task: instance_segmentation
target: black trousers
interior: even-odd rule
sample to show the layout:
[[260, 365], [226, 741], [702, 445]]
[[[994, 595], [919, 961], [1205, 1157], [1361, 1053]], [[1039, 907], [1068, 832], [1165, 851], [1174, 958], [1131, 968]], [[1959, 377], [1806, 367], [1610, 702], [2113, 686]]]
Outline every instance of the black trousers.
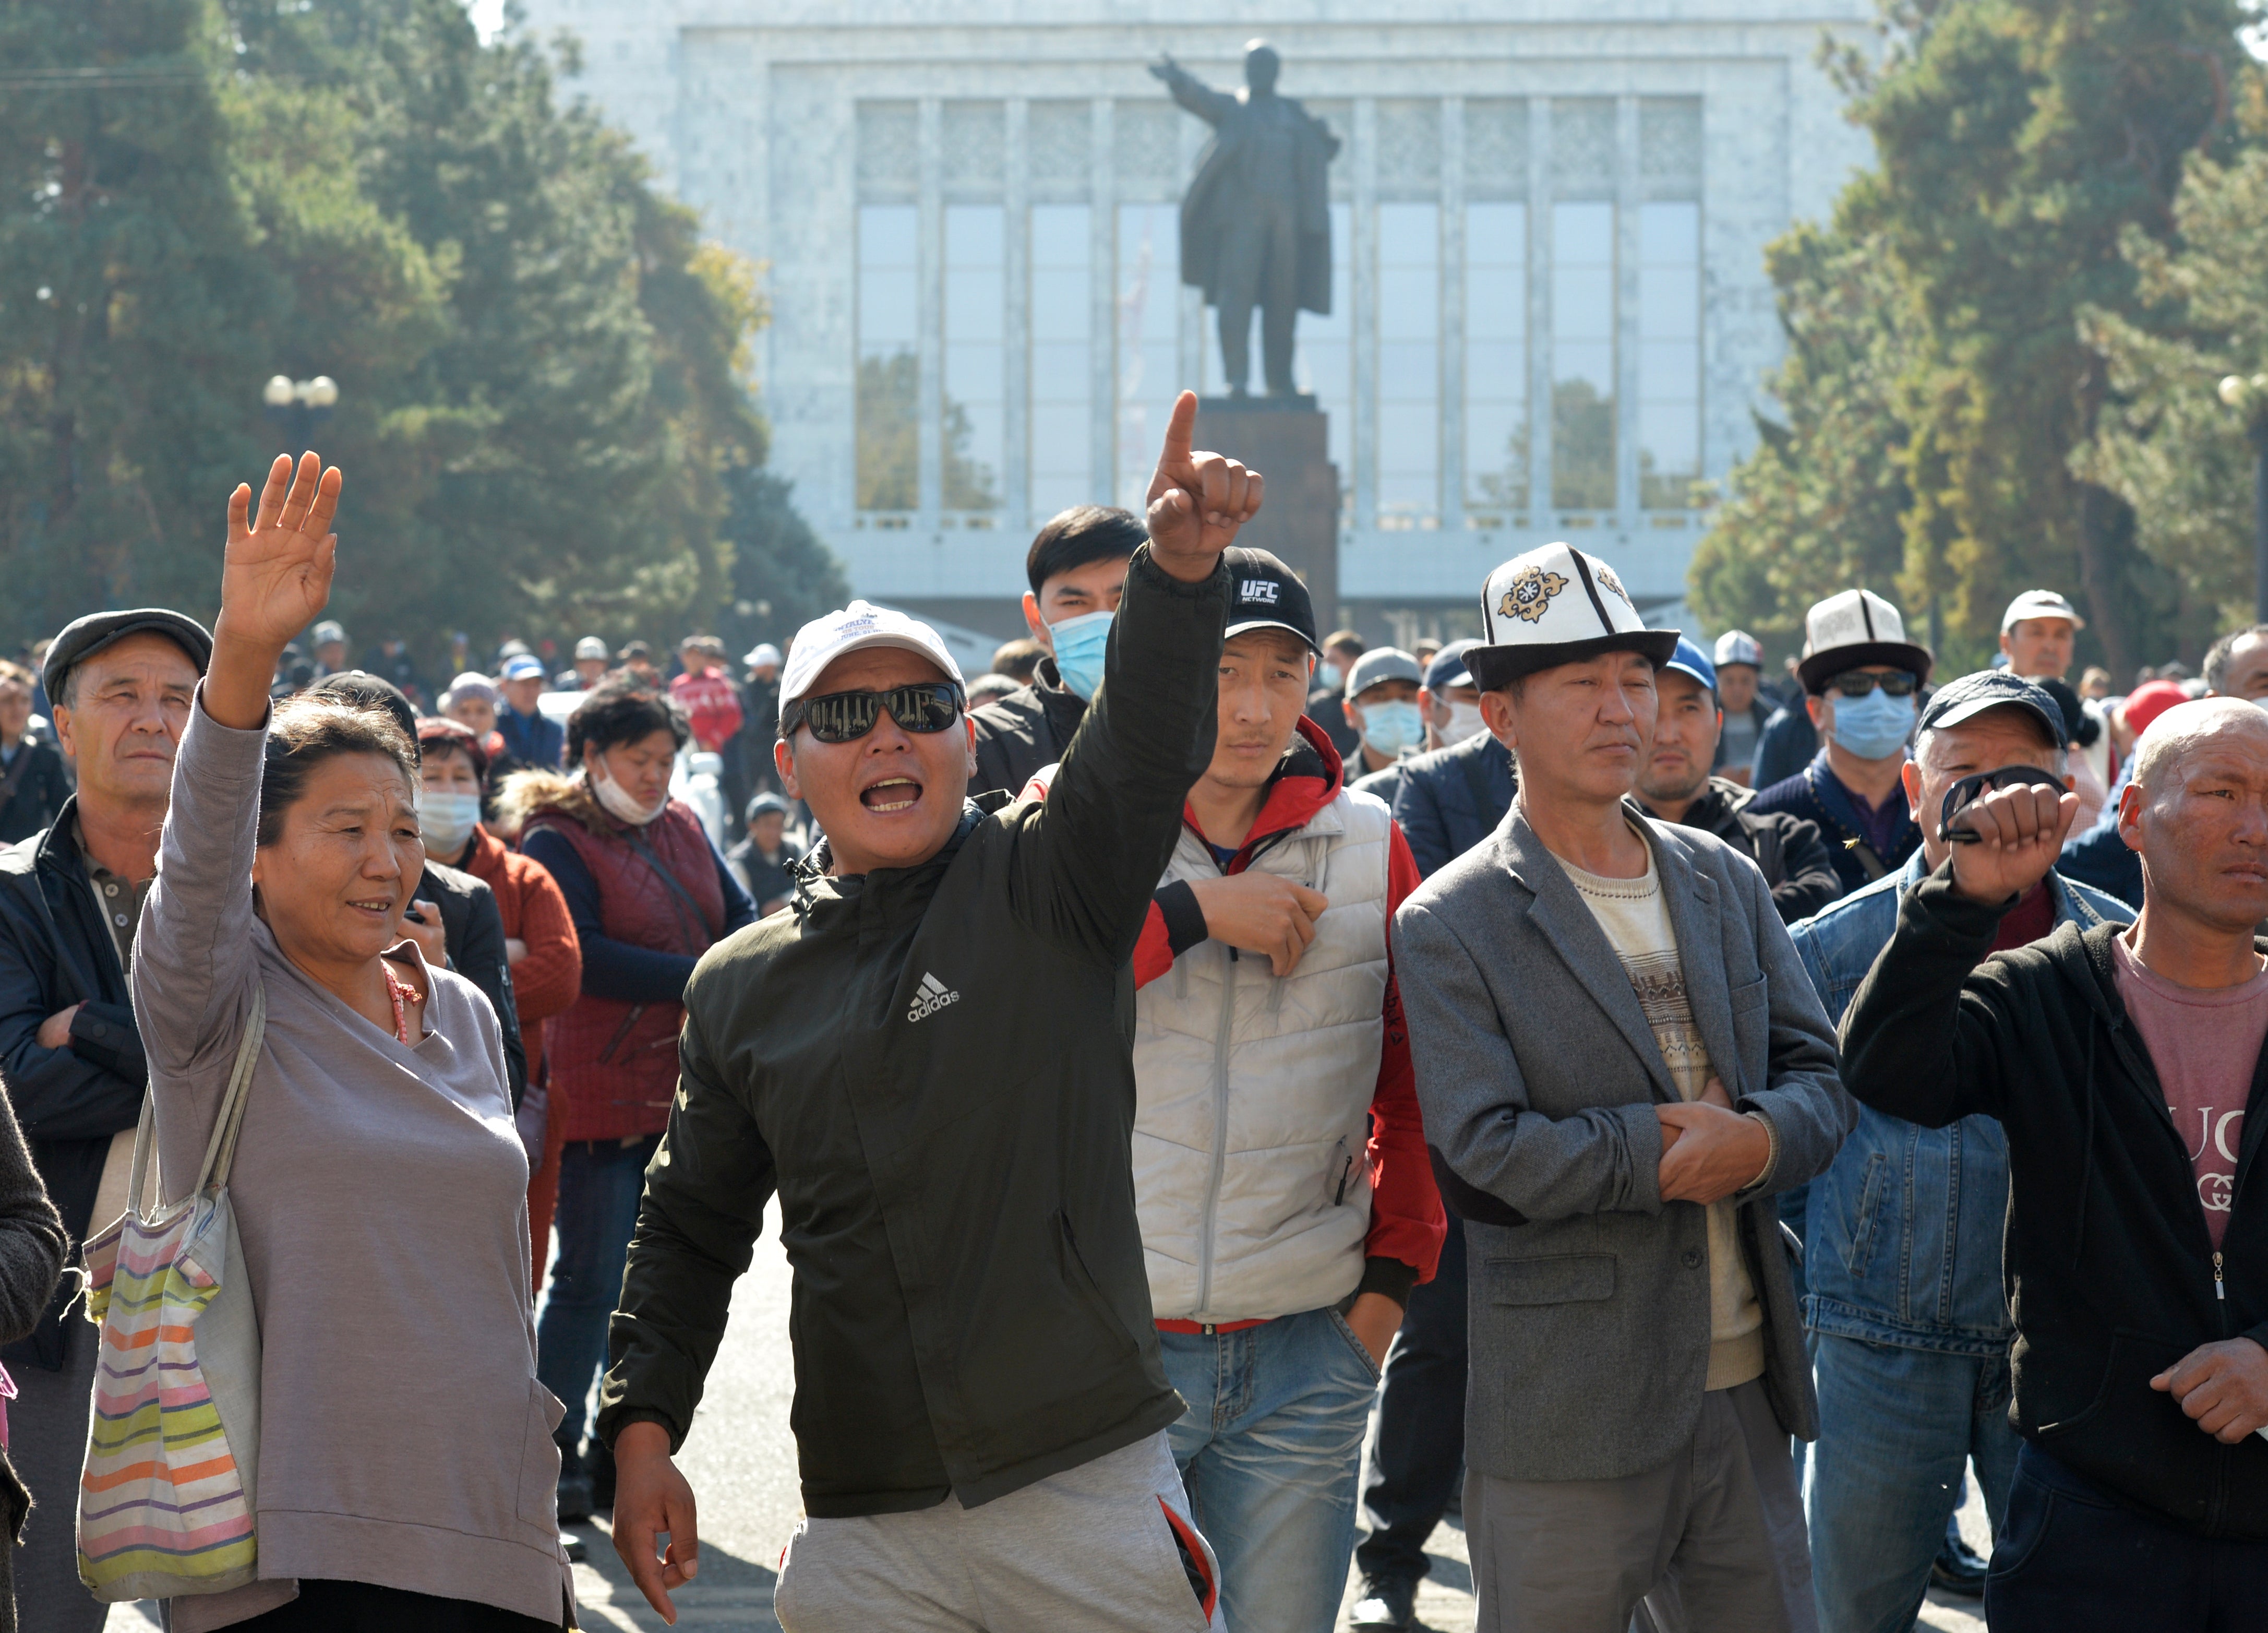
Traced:
[[1459, 1482], [1463, 1461], [1468, 1346], [1466, 1245], [1462, 1223], [1452, 1213], [1435, 1279], [1413, 1289], [1403, 1321], [1385, 1363], [1377, 1432], [1366, 1459], [1361, 1491], [1365, 1536], [1355, 1553], [1362, 1574], [1415, 1580], [1428, 1570], [1425, 1548]]
[[445, 1599], [377, 1585], [348, 1581], [300, 1579], [298, 1597], [291, 1603], [234, 1625], [244, 1633], [559, 1633], [566, 1621], [551, 1622], [473, 1601]]
[[2154, 1633], [2238, 1633], [2268, 1625], [2268, 1542], [2198, 1537], [2123, 1504], [2029, 1442], [2021, 1451], [2001, 1532], [1996, 1540], [1984, 1594], [1987, 1622], [1993, 1633], [2124, 1633], [2145, 1628]]

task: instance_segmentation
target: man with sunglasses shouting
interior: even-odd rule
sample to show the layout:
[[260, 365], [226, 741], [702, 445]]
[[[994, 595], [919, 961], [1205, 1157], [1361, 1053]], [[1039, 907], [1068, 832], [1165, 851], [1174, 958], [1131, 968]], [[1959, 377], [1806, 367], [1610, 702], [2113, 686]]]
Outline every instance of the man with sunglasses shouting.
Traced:
[[697, 1559], [694, 1496], [670, 1459], [686, 1436], [769, 1198], [777, 1191], [793, 1282], [794, 1423], [806, 1512], [785, 1555], [775, 1609], [787, 1633], [1201, 1629], [1216, 1625], [1217, 1564], [1191, 1520], [1166, 1431], [1184, 1409], [1162, 1372], [1133, 1201], [1132, 955], [1179, 831], [1184, 795], [1210, 763], [1229, 577], [1220, 555], [1262, 504], [1261, 475], [1190, 447], [1195, 395], [1175, 404], [1096, 691], [1043, 802], [965, 801], [974, 743], [959, 673], [936, 635], [910, 618], [858, 602], [799, 632], [783, 676], [777, 769], [827, 837], [798, 871], [792, 906], [713, 948], [688, 985], [679, 1094], [648, 1178], [614, 1329], [600, 1426], [618, 1461], [615, 1542], [634, 1578], [665, 1620]]
[[[1932, 1583], [1972, 1595], [1983, 1592], [1983, 1563], [1950, 1555], [1967, 1465], [1973, 1460], [1990, 1521], [2000, 1525], [2021, 1442], [2008, 1424], [2011, 1324], [2001, 1279], [2000, 1238], [2007, 1205], [2007, 1146], [1999, 1122], [1977, 1114], [1929, 1129], [1868, 1106], [1828, 1171], [1809, 1186], [1804, 1314], [1813, 1337], [1822, 1424], [1808, 1492], [1814, 1578], [1822, 1628], [1830, 1633], [1905, 1633]], [[1897, 924], [1901, 903], [1963, 839], [1959, 810], [1992, 788], [2036, 783], [2058, 794], [2068, 786], [2065, 720], [2056, 700], [2037, 684], [2004, 670], [1986, 670], [1948, 682], [1923, 712], [1903, 787], [1923, 831], [1921, 846], [1900, 869], [1793, 927], [1794, 945], [1829, 1015], [1839, 1020]], [[2027, 946], [2068, 923], [2082, 932], [2132, 918], [2122, 902], [2050, 870], [2001, 919], [1987, 951]]]
[[1807, 639], [1797, 673], [1822, 746], [1804, 771], [1762, 790], [1747, 808], [1751, 816], [1779, 811], [1814, 822], [1828, 841], [1830, 856], [1845, 892], [1895, 872], [1921, 842], [1901, 781], [1907, 742], [1915, 728], [1918, 692], [1929, 676], [1932, 661], [1927, 648], [1907, 641], [1899, 611], [1878, 595], [1861, 589], [1844, 592], [1814, 605], [1807, 616]]
[[2066, 924], [2031, 947], [1990, 954], [2001, 926], [2049, 873], [2078, 810], [2075, 794], [2028, 782], [1995, 788], [1950, 817], [1979, 835], [1904, 895], [1896, 930], [1857, 993], [1843, 1027], [1845, 1079], [1863, 1104], [1929, 1128], [1988, 1116], [2004, 1131], [2009, 1178], [2003, 1274], [2014, 1318], [2012, 1422], [2021, 1441], [1984, 1594], [1993, 1633], [2081, 1633], [2143, 1627], [2164, 1633], [2257, 1626], [2268, 1588], [2268, 1194], [2243, 1186], [2259, 1161], [2263, 1119], [2249, 1114], [2268, 1083], [2268, 959], [2255, 928], [2268, 913], [2268, 714], [2242, 699], [2205, 699], [2170, 709], [2144, 734], [2120, 808], [2120, 832], [2143, 859], [2144, 903], [2132, 926]]

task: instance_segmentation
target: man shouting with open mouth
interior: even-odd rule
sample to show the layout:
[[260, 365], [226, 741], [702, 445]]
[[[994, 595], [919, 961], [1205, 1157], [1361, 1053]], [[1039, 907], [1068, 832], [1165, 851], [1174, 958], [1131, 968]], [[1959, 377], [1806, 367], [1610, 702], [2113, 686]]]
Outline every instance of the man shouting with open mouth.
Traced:
[[670, 1459], [686, 1434], [770, 1195], [778, 1191], [794, 1283], [795, 1426], [806, 1509], [777, 1588], [777, 1615], [789, 1633], [1204, 1629], [1218, 1626], [1215, 1561], [1190, 1519], [1165, 1430], [1183, 1413], [1160, 1363], [1133, 1200], [1132, 954], [1178, 832], [1184, 796], [1211, 760], [1228, 579], [1220, 554], [1262, 504], [1262, 477], [1189, 445], [1197, 399], [1185, 392], [1174, 408], [1098, 690], [1043, 802], [966, 802], [972, 740], [959, 670], [933, 632], [907, 617], [858, 602], [799, 632], [783, 672], [777, 767], [828, 838], [799, 871], [793, 908], [724, 941], [703, 959], [687, 990], [681, 1084], [665, 1141], [651, 1165], [612, 1340], [600, 1427], [617, 1456], [616, 1548], [660, 1614], [696, 1567], [695, 1499]]

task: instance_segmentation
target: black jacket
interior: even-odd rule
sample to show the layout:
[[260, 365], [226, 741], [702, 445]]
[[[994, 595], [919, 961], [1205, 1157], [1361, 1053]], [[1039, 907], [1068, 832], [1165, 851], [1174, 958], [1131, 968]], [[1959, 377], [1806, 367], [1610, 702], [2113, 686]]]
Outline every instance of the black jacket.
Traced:
[[[55, 1287], [64, 1262], [67, 1241], [58, 1213], [45, 1193], [13, 1118], [0, 1106], [0, 1339], [20, 1340], [35, 1329]], [[31, 1500], [4, 1452], [0, 1450], [0, 1633], [14, 1633], [17, 1625], [12, 1585], [12, 1557]], [[67, 1510], [70, 1504], [48, 1493], [50, 1509]]]
[[517, 1108], [524, 1097], [526, 1082], [526, 1056], [513, 994], [504, 928], [491, 889], [484, 881], [461, 870], [429, 862], [423, 869], [417, 895], [437, 905], [444, 925], [448, 966], [479, 987], [495, 1011], [502, 1031], [511, 1103]]
[[792, 869], [803, 860], [804, 852], [792, 842], [783, 839], [777, 861], [766, 861], [751, 839], [744, 839], [726, 853], [726, 863], [761, 914], [767, 904], [792, 894], [793, 887]]
[[11, 782], [6, 770], [0, 770], [0, 787], [7, 787], [7, 797], [0, 802], [0, 844], [15, 844], [49, 826], [72, 794], [60, 752], [54, 744], [40, 740], [26, 741], [18, 753], [29, 757]]
[[2268, 1053], [2256, 1070], [2221, 1251], [2213, 1250], [2186, 1143], [2175, 1126], [2143, 1038], [2129, 1022], [2114, 979], [2113, 924], [2081, 931], [2069, 921], [2031, 946], [1987, 956], [2006, 905], [1980, 907], [1953, 889], [1948, 865], [1905, 892], [1894, 934], [1856, 994], [1843, 1026], [1844, 1081], [1863, 1104], [1932, 1128], [1977, 1112], [1999, 1118], [2007, 1136], [2010, 1183], [2003, 1272], [2014, 1326], [2013, 1425], [2028, 1441], [2134, 1505], [2195, 1533], [2268, 1541], [2268, 1440], [2223, 1446], [2147, 1380], [2202, 1344], [2242, 1335], [2268, 1345], [2268, 1193], [2246, 1188], [2268, 1125], [2261, 1106]]
[[1484, 731], [1456, 745], [1420, 755], [1378, 776], [1401, 772], [1388, 800], [1422, 876], [1428, 877], [1494, 831], [1508, 812], [1516, 791], [1516, 769], [1511, 754]]
[[1814, 822], [1783, 812], [1756, 812], [1750, 809], [1756, 792], [1727, 780], [1712, 777], [1679, 823], [1713, 834], [1754, 859], [1770, 887], [1774, 906], [1784, 924], [1791, 924], [1824, 908], [1845, 893], [1827, 846]]
[[971, 797], [998, 790], [1017, 797], [1035, 772], [1061, 760], [1087, 709], [1087, 704], [1063, 684], [1052, 658], [1042, 657], [1032, 684], [971, 713], [976, 733], [976, 770], [968, 787]]
[[[136, 1125], [148, 1072], [124, 974], [108, 929], [98, 911], [75, 834], [75, 799], [49, 829], [0, 852], [0, 1075], [36, 1169], [61, 1216], [73, 1260], [88, 1231], [105, 1159], [113, 1136]], [[64, 1283], [31, 1337], [0, 1349], [0, 1361], [57, 1370], [64, 1362], [62, 1316], [76, 1294], [75, 1283]], [[68, 1048], [48, 1050], [36, 1041], [39, 1027], [51, 1015], [81, 1003]]]
[[688, 1429], [769, 1197], [778, 1191], [793, 1287], [794, 1426], [807, 1512], [834, 1518], [920, 1510], [954, 1495], [972, 1507], [1157, 1433], [1185, 1410], [1163, 1374], [1133, 1200], [1132, 956], [1179, 830], [1184, 797], [1211, 759], [1229, 571], [1183, 586], [1152, 566], [1145, 546], [1134, 553], [1106, 661], [1113, 679], [1100, 690], [1043, 802], [971, 803], [943, 851], [918, 867], [828, 877], [824, 849], [800, 868], [795, 907], [733, 935], [703, 957], [687, 990], [680, 1090], [647, 1181], [613, 1327], [599, 1431], [608, 1442], [630, 1420], [662, 1422], [676, 1446]]

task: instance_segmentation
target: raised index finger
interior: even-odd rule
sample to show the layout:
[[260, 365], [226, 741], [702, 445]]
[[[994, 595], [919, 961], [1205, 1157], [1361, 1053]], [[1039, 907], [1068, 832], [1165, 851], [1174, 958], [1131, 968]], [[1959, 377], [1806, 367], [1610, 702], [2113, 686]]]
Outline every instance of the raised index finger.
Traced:
[[1167, 429], [1159, 462], [1160, 471], [1176, 473], [1186, 470], [1191, 463], [1194, 422], [1197, 412], [1197, 398], [1193, 391], [1184, 390], [1176, 399]]

